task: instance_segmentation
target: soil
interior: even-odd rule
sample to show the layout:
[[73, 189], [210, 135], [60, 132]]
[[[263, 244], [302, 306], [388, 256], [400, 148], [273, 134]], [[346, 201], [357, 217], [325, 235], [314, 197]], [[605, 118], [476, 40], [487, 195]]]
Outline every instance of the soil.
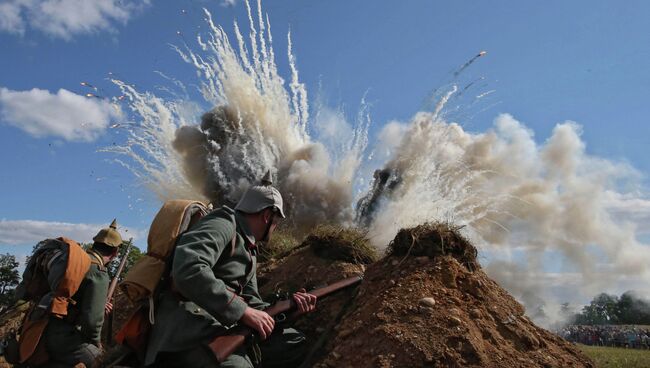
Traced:
[[[323, 344], [314, 348], [307, 366], [324, 367], [594, 367], [593, 363], [572, 344], [536, 325], [524, 314], [524, 307], [484, 273], [476, 259], [476, 249], [453, 230], [443, 225], [426, 225], [400, 232], [389, 248], [391, 253], [366, 268], [363, 283], [355, 290], [336, 295], [319, 302], [317, 312], [300, 318], [294, 325], [307, 334], [313, 345], [320, 339]], [[269, 292], [279, 285], [289, 289], [312, 283], [332, 282], [363, 270], [365, 266], [321, 258], [309, 247], [304, 247], [284, 259], [261, 268], [262, 291]]]
[[[476, 249], [453, 229], [443, 225], [424, 225], [411, 229], [401, 230], [389, 247], [388, 255], [368, 265], [361, 261], [364, 257], [350, 257], [348, 252], [323, 252], [323, 242], [337, 243], [336, 237], [313, 237], [280, 259], [273, 259], [258, 266], [258, 282], [262, 296], [270, 302], [274, 294], [286, 295], [303, 287], [310, 289], [356, 275], [364, 274], [362, 283], [320, 300], [316, 312], [299, 317], [291, 324], [307, 335], [311, 344], [311, 352], [304, 367], [542, 367], [594, 367], [593, 363], [571, 343], [537, 326], [525, 316], [523, 306], [483, 272], [476, 258]], [[116, 332], [133, 308], [119, 291], [115, 298], [115, 316], [112, 330]]]

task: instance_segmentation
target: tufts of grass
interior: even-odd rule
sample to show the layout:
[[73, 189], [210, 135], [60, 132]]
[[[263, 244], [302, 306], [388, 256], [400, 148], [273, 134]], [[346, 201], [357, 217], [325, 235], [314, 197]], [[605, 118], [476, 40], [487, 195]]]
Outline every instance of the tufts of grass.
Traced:
[[597, 368], [643, 368], [650, 367], [650, 350], [646, 350], [606, 347], [579, 345], [577, 346], [589, 357], [593, 360]]
[[412, 228], [405, 229], [401, 229], [389, 245], [387, 251], [389, 255], [401, 256], [405, 258], [411, 256], [428, 256], [432, 258], [439, 256], [450, 255], [457, 259], [471, 271], [476, 269], [480, 266], [477, 261], [477, 249], [466, 239], [459, 232], [460, 228], [443, 223], [426, 223]]
[[367, 233], [357, 228], [348, 228], [330, 225], [320, 225], [307, 237], [301, 246], [308, 246], [320, 257], [328, 259], [337, 260], [358, 264], [369, 264], [375, 262], [379, 257], [376, 250], [370, 243], [367, 238]]
[[283, 229], [278, 229], [272, 233], [270, 241], [266, 244], [257, 248], [259, 249], [258, 260], [261, 262], [265, 262], [274, 259], [281, 259], [287, 255], [298, 246], [299, 242], [291, 232]]

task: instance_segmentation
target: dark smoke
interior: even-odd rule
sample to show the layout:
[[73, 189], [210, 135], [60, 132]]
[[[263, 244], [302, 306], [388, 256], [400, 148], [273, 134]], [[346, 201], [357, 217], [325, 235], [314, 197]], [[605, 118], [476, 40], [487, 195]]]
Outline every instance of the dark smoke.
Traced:
[[[201, 189], [202, 193], [215, 204], [233, 206], [237, 201], [240, 191], [236, 183], [244, 181], [255, 184], [259, 179], [259, 173], [252, 168], [245, 165], [245, 151], [233, 146], [238, 134], [237, 129], [237, 115], [225, 106], [220, 106], [202, 115], [200, 126], [184, 126], [177, 129], [173, 147], [183, 158], [183, 166], [186, 176], [192, 185]], [[222, 180], [224, 175], [238, 180]]]
[[402, 181], [401, 176], [398, 171], [390, 168], [386, 168], [374, 171], [372, 187], [365, 196], [358, 201], [356, 211], [356, 222], [363, 227], [369, 227], [373, 221], [375, 213], [380, 208], [383, 201], [389, 199], [392, 194]]

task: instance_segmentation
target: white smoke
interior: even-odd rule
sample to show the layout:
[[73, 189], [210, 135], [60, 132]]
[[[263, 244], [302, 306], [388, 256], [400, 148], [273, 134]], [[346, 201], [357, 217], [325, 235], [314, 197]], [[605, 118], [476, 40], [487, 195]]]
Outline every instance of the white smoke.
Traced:
[[574, 282], [586, 298], [615, 284], [619, 280], [633, 278], [649, 281], [650, 250], [638, 240], [638, 219], [648, 218], [647, 211], [630, 212], [635, 202], [647, 206], [637, 172], [627, 165], [587, 155], [579, 124], [571, 122], [558, 124], [549, 138], [539, 144], [531, 130], [508, 114], [498, 115], [491, 130], [483, 133], [469, 133], [458, 123], [447, 121], [444, 114], [448, 101], [464, 91], [454, 86], [442, 94], [431, 112], [419, 112], [408, 122], [390, 121], [379, 135], [379, 141], [371, 145], [372, 159], [362, 161], [368, 144], [369, 113], [364, 101], [355, 122], [347, 122], [344, 111], [326, 107], [320, 100], [310, 112], [305, 85], [299, 82], [290, 36], [288, 58], [292, 80], [287, 84], [277, 72], [268, 17], [263, 15], [258, 1], [256, 15], [247, 2], [250, 30], [247, 42], [235, 22], [236, 47], [232, 46], [224, 30], [206, 14], [211, 33], [196, 38], [200, 50], [176, 48], [180, 56], [197, 70], [202, 96], [214, 109], [203, 115], [200, 126], [183, 114], [182, 103], [139, 92], [123, 82], [117, 81], [139, 122], [125, 127], [132, 133], [126, 144], [112, 150], [130, 157], [125, 163], [162, 198], [202, 198], [224, 203], [235, 203], [242, 191], [271, 169], [288, 205], [291, 220], [302, 230], [321, 222], [352, 224], [358, 199], [353, 191], [363, 187], [368, 163], [376, 164], [375, 181], [360, 201], [356, 219], [368, 228], [373, 244], [384, 248], [399, 229], [435, 220], [462, 226], [466, 235], [491, 257], [487, 271], [531, 308], [551, 295], [542, 278], [550, 273], [544, 259], [549, 254], [557, 255], [577, 272]]
[[[648, 203], [638, 194], [643, 192], [639, 182], [639, 173], [629, 166], [588, 155], [581, 137], [582, 128], [572, 121], [556, 125], [551, 137], [541, 144], [536, 143], [532, 131], [506, 113], [495, 118], [494, 128], [485, 133], [474, 134], [464, 131], [459, 125], [442, 121], [435, 114], [419, 113], [411, 122], [399, 146], [385, 166], [400, 181], [395, 189], [383, 192], [380, 198], [382, 205], [377, 208], [370, 226], [370, 234], [378, 247], [387, 244], [399, 228], [417, 225], [424, 219], [450, 222], [465, 226], [464, 231], [483, 249], [504, 258], [487, 267], [487, 271], [529, 306], [540, 305], [540, 301], [549, 296], [541, 275], [546, 274], [544, 256], [558, 252], [563, 260], [579, 270], [578, 287], [584, 298], [616, 285], [620, 277], [633, 277], [649, 281], [650, 249], [639, 241], [635, 216], [643, 218], [643, 211], [634, 211], [628, 216], [619, 216], [631, 203]], [[524, 262], [523, 268], [515, 262], [514, 250]]]
[[[141, 93], [121, 81], [114, 80], [128, 99], [131, 109], [142, 123], [127, 127], [131, 136], [125, 145], [107, 150], [129, 156], [136, 165], [123, 162], [163, 199], [183, 197], [206, 199], [221, 204], [233, 204], [249, 185], [257, 183], [267, 170], [272, 170], [276, 184], [284, 195], [293, 223], [303, 229], [323, 222], [348, 223], [353, 219], [352, 201], [357, 170], [367, 143], [368, 115], [361, 112], [355, 125], [348, 123], [342, 115], [329, 114], [327, 109], [316, 111], [317, 128], [323, 136], [338, 137], [336, 149], [315, 140], [308, 134], [310, 115], [305, 86], [300, 81], [288, 35], [288, 58], [292, 78], [286, 88], [284, 79], [278, 75], [268, 17], [263, 16], [259, 0], [256, 13], [246, 1], [251, 32], [247, 42], [235, 22], [236, 49], [231, 43], [223, 28], [214, 24], [210, 13], [206, 9], [205, 14], [211, 33], [196, 37], [200, 50], [174, 48], [183, 60], [195, 67], [200, 78], [200, 91], [205, 101], [215, 109], [203, 115], [200, 127], [180, 117], [179, 101], [167, 101], [149, 93]], [[341, 140], [341, 129], [348, 129], [347, 135]]]

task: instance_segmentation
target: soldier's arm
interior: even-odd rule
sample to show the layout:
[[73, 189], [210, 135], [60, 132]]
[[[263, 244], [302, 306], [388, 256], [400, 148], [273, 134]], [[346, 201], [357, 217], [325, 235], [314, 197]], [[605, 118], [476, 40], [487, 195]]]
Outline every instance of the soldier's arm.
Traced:
[[254, 274], [251, 279], [245, 286], [243, 289], [242, 295], [245, 299], [250, 307], [255, 309], [262, 310], [266, 309], [270, 304], [263, 301], [259, 293], [257, 283], [257, 278]]
[[86, 276], [87, 285], [84, 290], [80, 303], [79, 324], [81, 327], [81, 333], [90, 341], [96, 345], [100, 345], [101, 331], [104, 319], [104, 311], [109, 283], [109, 279], [107, 273], [97, 269], [94, 264]]
[[226, 246], [230, 246], [230, 242], [235, 230], [233, 224], [228, 220], [220, 218], [214, 218], [200, 223], [193, 229], [182, 235], [176, 247], [172, 267], [172, 277], [178, 291], [184, 296], [204, 309], [224, 325], [232, 325], [242, 317], [247, 306], [246, 302], [227, 288], [224, 282], [220, 279], [216, 278], [212, 270]]

